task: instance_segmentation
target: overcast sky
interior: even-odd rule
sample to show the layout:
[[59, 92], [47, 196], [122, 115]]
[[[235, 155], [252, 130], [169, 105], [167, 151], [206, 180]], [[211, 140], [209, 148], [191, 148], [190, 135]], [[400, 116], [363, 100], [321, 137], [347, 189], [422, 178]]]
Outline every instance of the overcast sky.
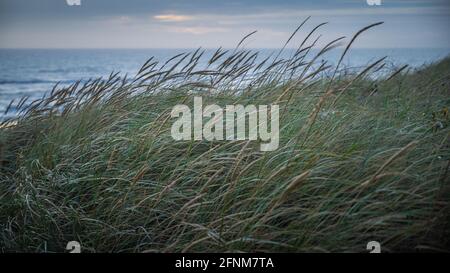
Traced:
[[292, 46], [317, 24], [323, 22], [330, 22], [321, 28], [321, 45], [341, 35], [350, 36], [363, 26], [383, 20], [385, 24], [369, 31], [356, 43], [354, 47], [415, 47], [450, 48], [450, 0], [382, 0], [382, 6], [369, 6], [365, 0], [293, 0], [289, 1], [275, 0], [92, 0], [81, 0], [81, 6], [68, 6], [65, 0], [0, 0], [0, 48], [188, 48], [195, 47], [214, 48], [219, 46], [232, 47], [245, 35], [255, 30], [259, 30], [244, 46], [255, 48], [279, 48], [300, 23], [308, 16], [312, 16]]

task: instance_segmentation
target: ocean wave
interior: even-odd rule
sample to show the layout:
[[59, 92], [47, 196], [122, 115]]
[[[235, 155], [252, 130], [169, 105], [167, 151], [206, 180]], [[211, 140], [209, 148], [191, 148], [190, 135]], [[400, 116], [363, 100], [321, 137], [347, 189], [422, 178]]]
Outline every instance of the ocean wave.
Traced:
[[41, 69], [37, 71], [39, 72], [37, 73], [67, 73], [72, 72], [71, 70], [63, 69]]
[[58, 83], [63, 84], [68, 84], [76, 82], [75, 80], [64, 80], [60, 81], [52, 80], [47, 80], [33, 79], [31, 80], [0, 80], [0, 85], [9, 84], [13, 84], [17, 85], [22, 84], [54, 84]]

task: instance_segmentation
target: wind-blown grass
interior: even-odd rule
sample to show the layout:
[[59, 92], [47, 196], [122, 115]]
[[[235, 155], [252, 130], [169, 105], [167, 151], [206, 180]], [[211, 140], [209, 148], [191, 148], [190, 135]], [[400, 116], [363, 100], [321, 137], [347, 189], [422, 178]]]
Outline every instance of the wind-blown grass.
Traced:
[[[324, 52], [335, 48], [342, 39], [333, 40], [316, 56], [309, 56], [314, 43], [315, 28], [290, 59], [282, 59], [282, 54], [260, 61], [257, 52], [238, 47], [233, 50], [220, 49], [207, 58], [202, 50], [179, 55], [162, 64], [150, 58], [134, 78], [124, 78], [118, 74], [66, 87], [57, 87], [46, 97], [28, 104], [23, 100], [16, 105], [21, 112], [12, 125], [5, 121], [0, 131], [0, 251], [62, 252], [68, 241], [79, 241], [84, 252], [240, 252], [365, 251], [368, 241], [380, 241], [383, 251], [449, 250], [449, 168], [450, 156], [448, 115], [450, 78], [450, 59], [415, 71], [393, 70], [390, 75], [376, 78], [367, 76], [386, 67], [381, 59], [356, 74], [324, 62], [317, 62]], [[280, 147], [274, 152], [260, 152], [258, 141], [174, 141], [170, 135], [170, 108], [179, 103], [192, 104], [194, 95], [202, 95], [205, 104], [280, 104]], [[206, 67], [199, 67], [202, 59], [209, 58]], [[343, 54], [351, 54], [350, 43]]]

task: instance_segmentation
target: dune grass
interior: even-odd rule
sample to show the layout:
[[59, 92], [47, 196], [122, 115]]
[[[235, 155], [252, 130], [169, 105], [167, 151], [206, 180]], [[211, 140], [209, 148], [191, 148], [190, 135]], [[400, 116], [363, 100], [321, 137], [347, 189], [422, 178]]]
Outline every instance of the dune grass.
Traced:
[[[333, 41], [316, 56], [309, 51], [316, 42], [311, 34], [287, 60], [280, 54], [266, 60], [258, 60], [258, 52], [237, 47], [233, 50], [218, 49], [212, 56], [206, 56], [202, 50], [179, 55], [163, 64], [150, 59], [136, 76], [128, 79], [119, 74], [66, 87], [57, 87], [43, 99], [30, 103], [18, 102], [19, 115], [12, 127], [5, 121], [0, 131], [0, 251], [63, 252], [68, 241], [80, 241], [83, 252], [329, 252], [365, 252], [368, 241], [380, 241], [383, 251], [443, 251], [449, 249], [449, 192], [450, 133], [448, 116], [450, 77], [450, 58], [418, 70], [398, 69], [378, 77], [369, 77], [375, 72], [387, 68], [382, 59], [357, 72], [324, 62], [317, 62], [324, 52], [335, 49], [341, 39]], [[170, 135], [172, 106], [181, 103], [192, 105], [193, 96], [203, 96], [204, 104], [280, 104], [280, 147], [273, 152], [260, 152], [258, 141], [174, 141]], [[348, 46], [343, 54], [351, 54]], [[208, 65], [201, 66], [205, 57]]]

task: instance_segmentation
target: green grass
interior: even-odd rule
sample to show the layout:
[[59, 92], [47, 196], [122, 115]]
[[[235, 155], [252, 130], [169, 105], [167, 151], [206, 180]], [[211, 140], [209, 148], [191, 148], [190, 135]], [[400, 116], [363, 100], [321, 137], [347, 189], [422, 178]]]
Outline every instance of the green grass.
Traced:
[[[200, 51], [189, 54], [175, 70], [170, 67], [184, 56], [177, 57], [164, 67], [148, 61], [134, 81], [125, 81], [116, 74], [107, 79], [55, 89], [53, 94], [24, 107], [16, 125], [0, 128], [0, 252], [63, 252], [68, 241], [80, 241], [83, 252], [259, 252], [366, 252], [367, 241], [380, 241], [383, 251], [441, 251], [449, 249], [449, 196], [450, 125], [447, 109], [450, 105], [450, 59], [413, 71], [402, 70], [389, 80], [385, 77], [369, 78], [368, 74], [382, 66], [381, 61], [358, 76], [345, 70], [325, 65], [311, 74], [304, 74], [312, 60], [306, 46], [298, 55], [274, 64], [267, 62], [258, 69], [251, 51], [237, 49], [212, 61], [224, 67], [195, 68], [196, 58], [205, 58]], [[280, 107], [280, 147], [273, 152], [260, 152], [258, 141], [174, 141], [170, 135], [170, 110], [178, 103], [192, 104], [194, 95], [202, 95], [205, 104], [263, 104], [278, 103]], [[235, 81], [248, 77], [247, 70], [259, 76], [252, 83]]]

